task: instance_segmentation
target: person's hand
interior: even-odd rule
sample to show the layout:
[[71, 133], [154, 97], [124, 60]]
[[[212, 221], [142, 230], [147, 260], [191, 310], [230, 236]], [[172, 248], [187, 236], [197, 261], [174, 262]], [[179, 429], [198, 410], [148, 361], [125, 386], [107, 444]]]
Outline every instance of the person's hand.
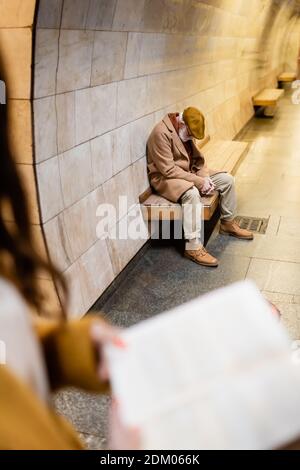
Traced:
[[207, 196], [213, 193], [215, 189], [215, 186], [213, 182], [210, 177], [205, 177], [204, 179], [204, 183], [201, 189], [201, 194], [205, 196]]
[[137, 428], [129, 428], [124, 425], [121, 420], [119, 406], [117, 400], [113, 399], [110, 411], [109, 424], [109, 443], [108, 441], [109, 450], [137, 450], [141, 449], [141, 431]]
[[269, 304], [271, 308], [272, 312], [278, 319], [279, 320], [281, 320], [282, 315], [281, 312], [277, 306], [270, 301], [268, 301]]
[[98, 374], [100, 379], [105, 382], [109, 380], [109, 374], [107, 364], [103, 353], [103, 349], [106, 344], [114, 344], [117, 348], [125, 349], [126, 345], [119, 335], [120, 331], [118, 328], [112, 326], [104, 321], [96, 321], [92, 326], [90, 333], [91, 334], [91, 338], [97, 350], [98, 354]]

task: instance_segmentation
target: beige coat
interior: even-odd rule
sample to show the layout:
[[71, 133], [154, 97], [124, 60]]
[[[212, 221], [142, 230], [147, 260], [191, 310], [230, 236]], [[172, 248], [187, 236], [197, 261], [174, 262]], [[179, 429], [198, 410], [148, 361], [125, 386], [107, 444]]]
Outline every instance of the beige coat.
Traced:
[[203, 183], [203, 178], [218, 173], [218, 171], [212, 171], [207, 168], [204, 157], [193, 142], [193, 157], [191, 162], [189, 156], [168, 115], [153, 129], [149, 138], [147, 146], [147, 152], [148, 168], [150, 183], [156, 192], [173, 202], [177, 202], [185, 192], [194, 186], [201, 190]]

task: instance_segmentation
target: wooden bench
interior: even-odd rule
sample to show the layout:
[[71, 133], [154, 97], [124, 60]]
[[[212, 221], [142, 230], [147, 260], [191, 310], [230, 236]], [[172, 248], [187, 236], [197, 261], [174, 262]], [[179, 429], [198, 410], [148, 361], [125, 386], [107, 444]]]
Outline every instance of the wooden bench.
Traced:
[[284, 83], [289, 83], [294, 82], [297, 78], [297, 74], [294, 72], [282, 72], [278, 77], [278, 81], [279, 85], [282, 85]]
[[[206, 162], [209, 167], [219, 169], [233, 174], [237, 169], [240, 162], [248, 150], [249, 143], [232, 141], [212, 140], [206, 138], [205, 142], [199, 146], [205, 157]], [[139, 198], [143, 213], [144, 219], [149, 222], [156, 221], [172, 220], [174, 221], [182, 219], [182, 208], [180, 204], [171, 202], [159, 195], [153, 192], [152, 188], [149, 187]], [[219, 196], [216, 191], [211, 197], [202, 197], [202, 201], [204, 206], [204, 220], [209, 222], [219, 205]]]
[[277, 108], [277, 105], [280, 99], [284, 94], [284, 89], [265, 89], [257, 94], [253, 99], [253, 104], [256, 110], [257, 111], [263, 109], [265, 114], [263, 115], [273, 117]]

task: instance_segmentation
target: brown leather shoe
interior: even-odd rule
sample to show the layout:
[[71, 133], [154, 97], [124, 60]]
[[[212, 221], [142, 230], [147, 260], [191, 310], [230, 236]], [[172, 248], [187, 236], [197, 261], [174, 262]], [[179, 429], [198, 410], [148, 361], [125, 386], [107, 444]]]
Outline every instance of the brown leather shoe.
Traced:
[[218, 260], [209, 254], [204, 247], [194, 251], [190, 251], [186, 250], [184, 256], [187, 258], [200, 265], [208, 267], [218, 267], [219, 263]]
[[220, 234], [235, 237], [239, 239], [248, 240], [252, 240], [255, 238], [254, 237], [253, 233], [247, 230], [240, 228], [236, 221], [222, 221], [221, 223], [220, 230]]

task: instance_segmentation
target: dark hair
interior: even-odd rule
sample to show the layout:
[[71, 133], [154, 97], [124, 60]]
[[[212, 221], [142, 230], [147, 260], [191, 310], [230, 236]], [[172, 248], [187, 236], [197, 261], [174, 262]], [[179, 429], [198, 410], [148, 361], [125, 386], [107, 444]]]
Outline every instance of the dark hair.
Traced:
[[[62, 298], [65, 299], [67, 294], [66, 284], [62, 277], [52, 264], [41, 257], [35, 249], [29, 215], [27, 199], [17, 168], [10, 152], [8, 141], [7, 116], [6, 105], [0, 105], [0, 227], [0, 275], [12, 281], [18, 289], [27, 303], [31, 306], [40, 314], [48, 314], [46, 306], [46, 300], [40, 288], [38, 279], [42, 273], [48, 273], [53, 280]], [[7, 222], [7, 213], [11, 215], [12, 224]], [[63, 316], [64, 314], [64, 300], [61, 301]]]

